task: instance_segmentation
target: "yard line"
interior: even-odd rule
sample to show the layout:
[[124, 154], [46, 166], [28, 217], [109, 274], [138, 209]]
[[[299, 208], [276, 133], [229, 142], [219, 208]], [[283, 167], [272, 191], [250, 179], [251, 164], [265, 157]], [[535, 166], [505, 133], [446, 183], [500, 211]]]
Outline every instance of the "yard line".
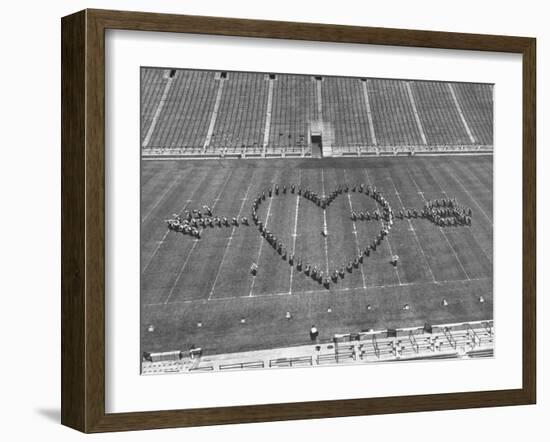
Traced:
[[158, 205], [164, 198], [167, 194], [175, 185], [178, 181], [180, 177], [179, 173], [174, 179], [170, 186], [163, 192], [160, 198], [158, 198], [156, 202], [147, 213], [141, 220], [142, 224], [151, 214]]
[[[292, 254], [295, 258], [295, 251], [297, 234], [297, 230], [299, 210], [299, 206], [301, 198], [299, 194], [296, 194], [296, 201], [295, 216], [293, 238]], [[292, 294], [292, 287], [294, 266], [292, 264], [290, 274], [290, 281], [289, 294]], [[299, 171], [299, 180], [298, 187], [302, 186], [301, 185], [301, 168]]]
[[[440, 231], [443, 235], [454, 254], [456, 259], [458, 262], [463, 272], [469, 281], [471, 279], [465, 269], [455, 249], [450, 242], [448, 238], [446, 233], [442, 227], [439, 227]], [[420, 191], [420, 188], [417, 183], [414, 179], [409, 169], [407, 169], [408, 174], [410, 178], [418, 190]], [[428, 202], [427, 201], [422, 192], [422, 199], [423, 199], [426, 204]]]
[[[331, 293], [338, 292], [342, 293], [360, 290], [363, 289], [360, 287], [348, 288], [338, 288], [329, 290], [323, 289], [318, 289], [296, 292], [292, 296], [311, 294], [325, 294], [330, 295]], [[185, 304], [200, 303], [204, 304], [210, 302], [247, 299], [247, 297], [237, 296], [232, 296], [228, 297], [224, 297], [212, 298], [211, 300], [203, 299], [184, 300], [171, 302], [170, 305], [175, 304]], [[411, 283], [375, 285], [367, 287], [370, 289], [387, 289], [403, 287], [413, 287], [426, 286], [434, 284], [433, 282], [409, 282]], [[436, 281], [435, 285], [440, 285], [456, 283], [469, 283], [473, 282], [486, 281], [492, 279], [487, 277], [452, 280], [446, 280]], [[286, 296], [291, 296], [291, 294], [287, 292], [280, 292], [278, 293], [273, 293], [253, 295], [252, 298], [262, 298]], [[151, 303], [147, 304], [144, 304], [143, 307], [152, 307], [163, 306], [165, 303]]]
[[[359, 244], [357, 231], [356, 228], [356, 222], [352, 220], [353, 232], [355, 237], [355, 241], [357, 252], [360, 254], [362, 254]], [[362, 276], [363, 288], [365, 291], [365, 296], [367, 293], [367, 289], [366, 280], [363, 269], [363, 266], [360, 266], [361, 276]], [[350, 194], [351, 193], [347, 192], [348, 201], [351, 213], [352, 211], [353, 213], [353, 208]], [[344, 180], [347, 184], [347, 177], [345, 169], [344, 172]]]
[[490, 223], [493, 228], [493, 222], [487, 214], [482, 208], [477, 201], [465, 187], [462, 183], [458, 178], [458, 177], [453, 174], [452, 171], [447, 168], [446, 169], [447, 173], [458, 183], [463, 190], [470, 198], [476, 205], [480, 210], [481, 212], [486, 218]]
[[[432, 177], [438, 186], [440, 187], [441, 191], [446, 198], [448, 197], [447, 194], [442, 188], [440, 184], [437, 180], [435, 176], [430, 172], [429, 172]], [[483, 253], [487, 259], [488, 261], [492, 263], [492, 259], [490, 259], [484, 249], [480, 246], [480, 249]], [[475, 238], [475, 235], [474, 235], [472, 230], [470, 230], [471, 235]]]
[[[173, 285], [172, 286], [168, 296], [164, 302], [164, 305], [168, 303], [178, 282], [181, 277], [192, 254], [196, 246], [200, 240], [196, 239], [194, 243], [187, 256], [181, 268]], [[233, 175], [235, 169], [233, 169], [224, 183], [212, 207], [212, 211], [213, 211], [229, 180]]]
[[189, 252], [182, 266], [179, 271], [175, 281], [171, 288], [171, 289], [167, 297], [163, 303], [164, 305], [168, 304], [169, 301], [180, 279], [193, 252], [195, 248], [198, 243], [198, 240], [195, 240], [192, 247]]
[[[388, 247], [389, 253], [390, 251], [390, 256], [393, 256], [393, 252], [391, 246], [389, 238], [389, 235], [386, 237], [387, 241], [385, 241]], [[394, 270], [396, 274], [399, 284], [399, 285], [403, 285], [400, 278], [399, 273], [397, 266], [393, 266]], [[372, 187], [372, 183], [369, 176], [367, 169], [364, 169], [365, 174], [368, 182], [371, 187]], [[381, 218], [380, 222], [383, 226], [383, 222]]]
[[[326, 270], [327, 276], [329, 272], [328, 250], [328, 243], [327, 239], [328, 233], [326, 217], [326, 207], [323, 211], [324, 233], [325, 252]], [[324, 173], [324, 169], [321, 169], [322, 175], [321, 173], [322, 183], [323, 193], [322, 197], [324, 200], [325, 196], [325, 188]]]
[[[274, 197], [270, 197], [269, 199], [269, 203], [264, 226], [266, 229], [267, 227], [271, 211], [271, 208]], [[264, 238], [260, 235], [260, 245], [257, 258], [256, 260], [256, 264], [258, 265], [260, 260], [262, 250], [264, 242]], [[256, 275], [254, 275], [252, 281], [248, 297], [252, 297], [254, 285], [255, 285]]]
[[[235, 230], [237, 226], [233, 226], [230, 237], [228, 239], [218, 270], [211, 289], [209, 295], [208, 300], [211, 299], [216, 287], [217, 281], [221, 272], [225, 258], [229, 249]], [[254, 170], [245, 194], [245, 198], [242, 199], [242, 202], [237, 216], [237, 220], [239, 220], [246, 201], [247, 201], [248, 194], [252, 185], [254, 176], [257, 170]]]
[[[411, 220], [407, 218], [410, 228], [417, 242], [421, 252], [430, 272], [433, 282], [437, 282], [424, 250], [418, 238], [415, 230]], [[396, 185], [390, 173], [389, 178], [395, 190], [395, 193], [403, 209], [405, 209], [403, 202], [399, 193], [397, 190]], [[423, 192], [418, 192], [423, 198]]]
[[[146, 264], [142, 271], [141, 270], [142, 275], [145, 272], [152, 261], [154, 257], [164, 242], [170, 231], [170, 229], [167, 229], [161, 240], [159, 241], [157, 246], [148, 259]], [[193, 199], [196, 194], [202, 183], [202, 180], [197, 186], [193, 192], [191, 196], [192, 198], [188, 199], [185, 204], [181, 209], [178, 214], [181, 215], [181, 214], [187, 207], [189, 203], [189, 202], [193, 201]]]

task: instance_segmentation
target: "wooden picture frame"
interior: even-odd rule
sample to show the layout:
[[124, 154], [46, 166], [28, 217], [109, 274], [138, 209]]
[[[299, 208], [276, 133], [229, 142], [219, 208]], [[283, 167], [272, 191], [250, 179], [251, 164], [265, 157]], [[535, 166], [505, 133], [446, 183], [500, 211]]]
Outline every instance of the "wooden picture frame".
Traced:
[[[529, 404], [534, 404], [536, 399], [536, 92], [536, 40], [532, 38], [302, 23], [99, 10], [84, 10], [62, 19], [62, 315], [62, 424], [84, 432], [98, 432], [334, 417]], [[316, 41], [499, 52], [521, 54], [523, 58], [523, 334], [523, 380], [521, 389], [486, 391], [277, 404], [108, 414], [105, 410], [105, 93], [105, 33], [106, 29], [114, 29]]]

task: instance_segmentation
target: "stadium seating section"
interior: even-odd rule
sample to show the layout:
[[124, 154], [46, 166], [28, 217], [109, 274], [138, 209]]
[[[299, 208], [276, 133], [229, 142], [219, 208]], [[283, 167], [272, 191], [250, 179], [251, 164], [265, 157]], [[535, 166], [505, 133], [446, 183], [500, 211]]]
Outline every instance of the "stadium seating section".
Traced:
[[457, 83], [296, 75], [141, 68], [141, 142], [144, 155], [265, 157], [274, 156], [310, 156], [312, 151], [313, 134], [316, 130], [322, 138], [323, 154], [342, 155], [385, 155], [493, 150], [493, 86], [489, 84]]

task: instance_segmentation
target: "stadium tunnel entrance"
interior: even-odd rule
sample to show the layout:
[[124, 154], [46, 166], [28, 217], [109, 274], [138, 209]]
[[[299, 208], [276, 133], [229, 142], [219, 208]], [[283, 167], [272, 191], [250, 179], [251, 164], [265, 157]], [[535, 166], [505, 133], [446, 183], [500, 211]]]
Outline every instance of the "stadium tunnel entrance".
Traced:
[[320, 133], [316, 134], [311, 133], [311, 149], [312, 157], [317, 158], [321, 158], [322, 156], [322, 136]]

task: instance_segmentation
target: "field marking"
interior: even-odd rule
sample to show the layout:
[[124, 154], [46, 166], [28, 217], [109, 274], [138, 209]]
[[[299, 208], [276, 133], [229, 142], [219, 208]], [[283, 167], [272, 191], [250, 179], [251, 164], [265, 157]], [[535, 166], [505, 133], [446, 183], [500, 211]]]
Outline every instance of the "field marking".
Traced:
[[[237, 226], [233, 226], [232, 230], [227, 243], [215, 278], [211, 289], [208, 298], [209, 301], [211, 299], [215, 290], [218, 279], [226, 256], [233, 238], [234, 233]], [[250, 178], [250, 182], [248, 186], [245, 194], [245, 198], [242, 199], [242, 202], [237, 216], [237, 220], [239, 220], [246, 201], [249, 199], [247, 197], [249, 192], [252, 185], [254, 176], [255, 176], [256, 170], [254, 170]]]
[[[424, 259], [425, 260], [431, 275], [433, 282], [437, 282], [432, 269], [427, 258], [427, 256], [420, 242], [413, 225], [410, 219], [406, 218], [409, 224], [411, 232], [412, 231]], [[395, 183], [391, 175], [388, 172], [388, 177], [392, 184], [395, 190], [395, 193], [403, 209], [405, 209], [403, 202], [399, 193], [397, 190]], [[423, 192], [417, 192], [423, 196]]]
[[[389, 235], [386, 237], [387, 241], [385, 241], [388, 247], [388, 249], [390, 253], [390, 257], [393, 256], [393, 252], [391, 246], [389, 238]], [[400, 286], [401, 285], [402, 285], [401, 279], [399, 275], [398, 267], [397, 266], [393, 266], [395, 272]], [[367, 169], [363, 169], [365, 173], [365, 175], [370, 186], [373, 187]], [[383, 227], [383, 221], [384, 220], [380, 219], [380, 222]]]
[[455, 93], [452, 83], [447, 83], [455, 105], [460, 117], [465, 129], [472, 144], [476, 144], [476, 141], [474, 136], [473, 135], [465, 118], [462, 110]]
[[452, 171], [447, 168], [446, 169], [447, 173], [458, 183], [463, 190], [476, 205], [480, 210], [481, 212], [486, 218], [490, 223], [493, 228], [493, 222], [487, 214], [482, 208], [477, 201], [465, 187], [462, 183], [459, 178], [452, 173]]
[[[166, 232], [164, 232], [164, 235], [160, 241], [159, 241], [157, 246], [147, 261], [147, 263], [141, 272], [141, 274], [145, 273], [145, 272], [153, 260], [153, 259], [158, 252], [161, 246], [166, 238], [170, 232], [170, 229], [166, 229]], [[184, 205], [178, 213], [179, 216], [186, 209], [189, 204], [194, 199], [190, 198], [186, 201]], [[202, 184], [206, 176], [203, 179], [195, 189], [191, 195], [191, 197], [195, 196]]]
[[142, 148], [146, 148], [148, 145], [156, 127], [159, 118], [167, 98], [168, 93], [170, 89], [173, 79], [173, 77], [169, 77], [166, 84], [162, 95], [150, 125], [142, 144]]
[[[362, 254], [359, 244], [358, 236], [356, 228], [356, 221], [352, 219], [353, 232], [355, 237], [355, 241], [357, 252], [360, 254]], [[363, 288], [365, 291], [365, 295], [367, 295], [367, 288], [366, 279], [364, 273], [363, 267], [361, 264], [360, 269], [360, 270], [362, 278]], [[353, 212], [353, 209], [350, 192], [348, 190], [347, 194], [350, 211]], [[347, 185], [347, 179], [346, 170], [344, 170], [344, 180]]]
[[[328, 232], [326, 216], [326, 206], [323, 210], [324, 235], [325, 251], [326, 272], [328, 276], [329, 270], [328, 247]], [[321, 169], [322, 186], [323, 192], [322, 198], [324, 199], [325, 197], [325, 186], [324, 173], [324, 169]]]
[[368, 91], [367, 84], [369, 80], [367, 78], [367, 81], [363, 81], [362, 84], [364, 98], [367, 112], [367, 116], [369, 127], [371, 134], [371, 139], [374, 146], [377, 146], [377, 140], [374, 127], [372, 112], [368, 95]]
[[[439, 186], [441, 191], [445, 197], [448, 197], [447, 193], [444, 191], [439, 182], [434, 175], [430, 172], [428, 172], [438, 186]], [[487, 253], [481, 246], [478, 241], [478, 244], [480, 249], [483, 253], [488, 261], [488, 262], [492, 263], [493, 261], [488, 257]], [[474, 239], [476, 238], [472, 229], [468, 229], [468, 230]]]
[[[271, 212], [272, 203], [274, 199], [274, 197], [269, 197], [270, 202], [269, 200], [268, 208], [265, 221], [264, 226], [267, 229], [269, 219]], [[256, 261], [256, 265], [259, 265], [262, 250], [264, 242], [264, 238], [260, 234], [260, 245], [257, 258]], [[253, 290], [255, 283], [255, 282], [257, 275], [253, 275], [252, 281], [248, 296], [251, 297], [253, 296]]]
[[418, 128], [424, 145], [427, 145], [427, 139], [422, 125], [416, 105], [410, 84], [410, 82], [405, 82], [405, 84], [414, 115], [416, 123]]
[[[296, 242], [298, 221], [299, 211], [300, 200], [301, 198], [299, 194], [296, 194], [296, 205], [295, 212], [294, 231], [292, 237], [293, 237], [292, 254], [295, 259]], [[290, 273], [290, 281], [289, 294], [292, 294], [292, 285], [293, 281], [294, 265], [292, 265]], [[301, 169], [299, 169], [299, 180], [298, 186], [301, 187]]]
[[[173, 285], [172, 286], [168, 296], [164, 302], [164, 305], [168, 303], [179, 280], [195, 248], [199, 241], [194, 241], [193, 245], [188, 254], [183, 264]], [[235, 169], [233, 169], [224, 183], [212, 207], [212, 212], [216, 205], [219, 200], [221, 195], [225, 189], [227, 184], [229, 180], [233, 175]]]
[[178, 181], [180, 177], [180, 176], [179, 172], [178, 174], [174, 179], [170, 186], [164, 191], [160, 198], [158, 198], [156, 202], [150, 209], [145, 216], [141, 219], [141, 223], [142, 223], [151, 215], [154, 210], [167, 194], [175, 185]]
[[203, 153], [209, 147], [213, 134], [221, 101], [222, 94], [223, 90], [223, 86], [225, 81], [221, 76], [218, 80], [219, 82], [218, 90], [217, 92], [213, 110], [209, 126], [203, 147]]
[[[245, 300], [251, 298], [250, 296], [231, 296], [229, 297], [221, 297], [213, 298], [209, 300], [205, 299], [193, 299], [169, 302], [169, 305], [176, 304], [190, 304], [195, 303], [204, 304], [208, 302], [239, 300]], [[335, 293], [343, 293], [363, 290], [362, 287], [347, 287], [349, 288], [334, 289], [328, 290], [324, 289], [320, 289], [301, 291], [293, 293], [292, 296], [306, 295], [313, 294], [324, 294], [329, 295]], [[411, 283], [375, 285], [368, 286], [368, 289], [387, 289], [405, 287], [411, 287], [428, 286], [434, 284], [433, 282], [409, 282]], [[476, 282], [491, 280], [493, 278], [485, 277], [478, 278], [449, 280], [436, 281], [435, 285], [438, 286], [448, 284], [466, 284]], [[263, 298], [287, 296], [291, 296], [289, 292], [280, 292], [276, 293], [259, 294], [251, 296], [253, 298]], [[142, 306], [145, 307], [156, 307], [166, 305], [163, 303], [149, 303]]]
[[175, 281], [174, 282], [168, 295], [163, 303], [164, 305], [168, 304], [171, 297], [180, 279], [193, 252], [195, 248], [198, 243], [198, 241], [194, 241], [192, 246], [182, 266], [179, 271]]
[[[455, 249], [450, 242], [446, 233], [444, 229], [440, 226], [439, 225], [439, 229], [445, 238], [449, 246], [453, 252], [463, 272], [469, 281], [471, 279], [468, 274], [463, 265]], [[418, 190], [420, 190], [420, 188], [417, 183], [415, 179], [413, 177], [409, 169], [407, 167], [407, 171], [408, 173], [410, 178]], [[427, 201], [422, 192], [422, 199], [423, 199], [426, 204], [428, 202]]]

